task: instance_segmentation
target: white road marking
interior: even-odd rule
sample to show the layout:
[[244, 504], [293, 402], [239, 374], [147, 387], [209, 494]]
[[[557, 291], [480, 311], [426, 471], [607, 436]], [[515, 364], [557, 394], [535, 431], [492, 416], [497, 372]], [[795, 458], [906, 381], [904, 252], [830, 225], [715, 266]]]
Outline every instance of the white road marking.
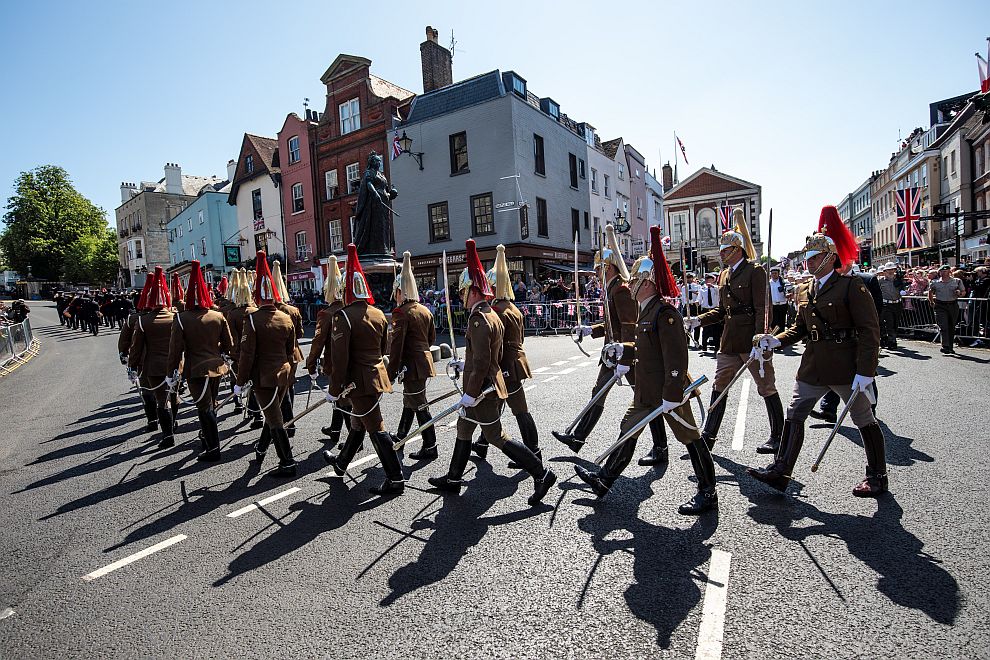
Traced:
[[528, 392], [536, 387], [535, 385], [531, 385], [524, 388], [524, 392]]
[[572, 360], [577, 360], [581, 359], [585, 357], [584, 355], [576, 355], [569, 358], [567, 359]]
[[731, 554], [717, 549], [713, 549], [709, 564], [707, 584], [705, 590], [701, 624], [700, 624], [695, 660], [720, 660], [722, 654], [727, 591], [730, 568]]
[[447, 423], [444, 425], [448, 428], [452, 428], [456, 426], [457, 422], [456, 418], [454, 421]]
[[541, 373], [550, 369], [550, 367], [544, 367], [533, 370], [532, 369], [532, 373]]
[[294, 487], [287, 490], [268, 497], [227, 514], [228, 518], [235, 518], [255, 510], [263, 506], [300, 491], [301, 487]]
[[576, 367], [580, 368], [590, 366], [597, 363], [591, 361], [587, 361], [576, 365]]
[[166, 548], [185, 540], [187, 536], [183, 534], [179, 534], [106, 566], [86, 575], [81, 578], [85, 581], [92, 581], [107, 574]]
[[751, 378], [745, 378], [743, 382], [739, 402], [731, 447], [733, 451], [738, 451], [743, 449], [744, 443], [745, 428], [749, 393], [752, 382]]
[[0, 611], [0, 620], [2, 620], [12, 616], [16, 613], [14, 610], [8, 607]]
[[552, 363], [552, 366], [558, 366], [563, 365], [568, 363], [568, 360], [563, 360], [559, 361]]
[[559, 376], [560, 375], [555, 375], [548, 378], [543, 382], [545, 383], [550, 382], [557, 379]]
[[576, 366], [575, 368], [570, 368], [564, 369], [559, 372], [558, 371], [558, 375], [566, 375], [576, 370]]

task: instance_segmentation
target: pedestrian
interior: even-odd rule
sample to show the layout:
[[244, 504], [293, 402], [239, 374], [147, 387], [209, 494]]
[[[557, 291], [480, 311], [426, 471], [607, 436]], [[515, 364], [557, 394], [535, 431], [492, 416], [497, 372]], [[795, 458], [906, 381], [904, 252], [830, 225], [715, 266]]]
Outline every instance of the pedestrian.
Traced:
[[[701, 308], [700, 299], [701, 291], [701, 287], [695, 280], [695, 274], [689, 271], [684, 274], [684, 283], [680, 293], [680, 307], [683, 317], [688, 318], [696, 317], [700, 314]], [[701, 333], [701, 327], [697, 326], [691, 331], [696, 345], [698, 344]]]
[[[705, 273], [704, 283], [700, 291], [700, 315], [717, 308], [720, 302], [719, 289], [716, 283], [717, 277], [715, 273]], [[723, 329], [723, 323], [714, 323], [702, 327], [701, 346], [701, 351], [706, 352], [710, 343], [713, 351], [717, 352], [719, 342]]]
[[907, 291], [899, 287], [904, 284], [898, 281], [897, 274], [897, 265], [893, 262], [886, 262], [882, 268], [882, 274], [878, 276], [877, 280], [882, 292], [882, 308], [880, 316], [881, 330], [881, 347], [891, 349], [897, 349], [897, 332], [903, 307], [902, 297]]
[[771, 328], [776, 328], [781, 330], [787, 327], [787, 320], [786, 322], [788, 303], [785, 281], [780, 277], [781, 269], [779, 265], [770, 268], [770, 280], [769, 285], [772, 309], [771, 316]]
[[938, 278], [931, 281], [928, 291], [928, 299], [935, 309], [936, 320], [940, 330], [942, 348], [941, 353], [946, 354], [954, 354], [955, 332], [959, 317], [959, 306], [958, 299], [966, 294], [963, 284], [958, 278], [951, 276], [951, 267], [945, 263], [938, 270]]

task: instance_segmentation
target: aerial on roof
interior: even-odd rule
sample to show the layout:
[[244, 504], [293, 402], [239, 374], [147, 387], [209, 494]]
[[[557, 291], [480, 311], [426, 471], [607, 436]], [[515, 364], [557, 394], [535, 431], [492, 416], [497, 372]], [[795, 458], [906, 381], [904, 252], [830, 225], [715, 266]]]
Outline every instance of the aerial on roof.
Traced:
[[416, 97], [413, 102], [410, 114], [405, 123], [408, 124], [422, 121], [458, 110], [505, 95], [499, 71], [495, 70], [430, 92]]

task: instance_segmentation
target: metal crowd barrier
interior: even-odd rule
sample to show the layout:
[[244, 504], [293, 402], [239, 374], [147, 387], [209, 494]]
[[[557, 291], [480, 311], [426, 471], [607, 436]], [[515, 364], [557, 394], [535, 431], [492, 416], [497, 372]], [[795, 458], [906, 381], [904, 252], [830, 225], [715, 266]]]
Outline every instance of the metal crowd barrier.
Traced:
[[[542, 303], [531, 303], [515, 302], [516, 306], [524, 317], [524, 333], [532, 335], [567, 333], [577, 325], [577, 305], [572, 299], [563, 301]], [[581, 301], [581, 322], [586, 325], [602, 322], [604, 315], [604, 304], [600, 301]], [[445, 306], [441, 304], [433, 312], [435, 325], [438, 335], [448, 332]], [[467, 314], [463, 307], [455, 307], [452, 313], [455, 333], [462, 333], [466, 330]]]
[[[898, 325], [899, 334], [935, 340], [939, 334], [939, 328], [937, 323], [934, 304], [929, 302], [927, 296], [903, 296], [904, 306]], [[990, 330], [988, 326], [988, 312], [990, 312], [990, 301], [985, 298], [960, 298], [958, 302], [960, 309], [959, 319], [956, 329], [956, 338], [975, 340], [988, 338]]]
[[5, 376], [32, 357], [37, 354], [40, 343], [34, 336], [29, 319], [25, 319], [23, 322], [0, 327], [0, 376]]

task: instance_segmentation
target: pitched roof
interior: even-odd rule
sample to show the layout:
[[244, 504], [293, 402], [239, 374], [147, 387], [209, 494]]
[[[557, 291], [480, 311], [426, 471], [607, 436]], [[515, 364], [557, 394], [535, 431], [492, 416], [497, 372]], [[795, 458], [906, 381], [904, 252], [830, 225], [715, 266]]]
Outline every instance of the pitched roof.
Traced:
[[505, 92], [502, 86], [499, 71], [495, 70], [430, 92], [416, 97], [413, 101], [410, 113], [405, 124], [415, 123], [446, 114], [502, 96]]
[[338, 55], [328, 68], [321, 78], [321, 82], [327, 84], [334, 78], [355, 68], [366, 67], [370, 67], [372, 61], [362, 57], [345, 54]]
[[759, 189], [758, 185], [717, 171], [710, 168], [701, 168], [665, 193], [664, 198], [666, 203], [681, 198], [688, 198], [709, 195], [715, 195], [751, 189]]
[[[234, 204], [241, 183], [267, 174], [276, 180], [280, 175], [278, 152], [278, 143], [276, 139], [245, 133], [242, 141], [242, 145], [238, 156], [235, 174], [230, 187], [230, 198], [227, 203]], [[253, 171], [247, 172], [246, 168], [246, 155], [257, 155], [257, 161], [253, 163]]]
[[601, 144], [602, 150], [607, 157], [611, 159], [614, 159], [617, 153], [619, 145], [622, 143], [622, 138], [619, 137]]
[[415, 95], [414, 93], [377, 76], [369, 74], [369, 81], [372, 92], [379, 98], [394, 98], [400, 101], [408, 99]]
[[[181, 174], [182, 195], [193, 196], [197, 196], [205, 186], [211, 186], [227, 182], [215, 176], [206, 177]], [[154, 184], [142, 182], [142, 190], [146, 191], [153, 186], [152, 192], [166, 192], [166, 179], [164, 177]]]
[[[278, 165], [275, 161], [278, 145], [277, 139], [249, 134], [245, 134], [245, 138], [250, 141], [261, 158], [265, 167], [272, 171], [279, 171]], [[257, 173], [259, 169], [256, 165], [255, 172]]]

